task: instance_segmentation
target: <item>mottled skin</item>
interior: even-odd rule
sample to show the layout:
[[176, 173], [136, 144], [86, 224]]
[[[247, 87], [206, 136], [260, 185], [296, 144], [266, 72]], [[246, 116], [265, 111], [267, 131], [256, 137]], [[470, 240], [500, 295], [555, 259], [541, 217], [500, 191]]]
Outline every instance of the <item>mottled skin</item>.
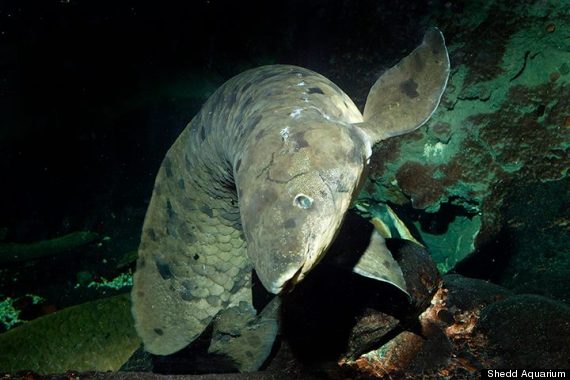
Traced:
[[[383, 126], [375, 114], [365, 119], [349, 97], [328, 79], [307, 69], [283, 65], [266, 66], [247, 71], [229, 80], [214, 93], [169, 150], [158, 173], [143, 229], [132, 295], [136, 327], [144, 342], [147, 351], [157, 354], [171, 354], [192, 342], [205, 328], [219, 311], [243, 302], [251, 304], [251, 273], [254, 268], [266, 289], [276, 294], [289, 289], [309, 272], [330, 245], [357, 190], [374, 142], [385, 136], [415, 129], [425, 121], [437, 106], [447, 79], [448, 61], [442, 36], [436, 29], [427, 33], [423, 43], [411, 56], [415, 61], [416, 73], [391, 69], [391, 82], [403, 84], [395, 87], [394, 102], [386, 101], [389, 108], [410, 114], [403, 125], [390, 121], [385, 132], [376, 135]], [[429, 112], [413, 113], [414, 102], [428, 105]], [[378, 97], [391, 98], [377, 90], [371, 101]], [[437, 74], [438, 80], [427, 80]], [[426, 68], [439, 72], [425, 72]], [[406, 57], [400, 65], [406, 66]]]

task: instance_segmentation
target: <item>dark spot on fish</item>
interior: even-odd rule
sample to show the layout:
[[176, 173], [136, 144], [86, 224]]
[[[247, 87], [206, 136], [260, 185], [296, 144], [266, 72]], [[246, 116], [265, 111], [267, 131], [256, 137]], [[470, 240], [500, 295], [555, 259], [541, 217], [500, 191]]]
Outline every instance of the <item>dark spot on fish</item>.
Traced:
[[245, 131], [249, 131], [255, 128], [257, 124], [261, 121], [262, 117], [261, 114], [258, 114], [252, 117], [253, 118], [248, 119], [244, 126]]
[[195, 298], [191, 291], [193, 287], [190, 281], [186, 280], [181, 283], [181, 287], [179, 293], [182, 299], [186, 301], [190, 301], [194, 299]]
[[266, 135], [266, 131], [264, 130], [262, 130], [258, 132], [255, 136], [256, 141], [258, 141]]
[[204, 141], [206, 137], [206, 134], [205, 129], [203, 123], [199, 128], [199, 133], [201, 141]]
[[254, 101], [253, 97], [250, 96], [245, 99], [241, 105], [242, 109], [243, 110], [247, 110], [249, 107], [253, 102]]
[[240, 159], [239, 159], [236, 165], [236, 170], [235, 168], [236, 173], [238, 172], [241, 165], [242, 160]]
[[139, 290], [139, 292], [138, 290], [136, 294], [138, 295], [137, 296], [141, 298], [145, 296], [145, 293], [144, 292]]
[[146, 231], [147, 234], [151, 240], [156, 241], [157, 237], [156, 238], [156, 234], [153, 228], [148, 228]]
[[219, 216], [226, 220], [233, 223], [234, 222], [240, 219], [240, 215], [238, 211], [237, 210], [235, 211], [222, 211]]
[[183, 190], [185, 189], [185, 185], [184, 180], [182, 177], [180, 177], [177, 183], [177, 184], [179, 188], [179, 189]]
[[201, 257], [197, 254], [195, 254], [193, 257], [194, 260], [197, 260]]
[[348, 193], [349, 191], [349, 189], [343, 181], [339, 181], [337, 184], [336, 191], [339, 193]]
[[204, 205], [200, 207], [200, 211], [201, 211], [207, 215], [211, 218], [213, 217], [213, 211], [209, 206], [205, 205]]
[[175, 213], [173, 209], [172, 205], [169, 199], [167, 199], [166, 204], [167, 214], [168, 218], [172, 219], [175, 215]]
[[156, 256], [154, 259], [157, 268], [159, 273], [164, 280], [165, 280], [169, 279], [173, 277], [173, 275], [167, 261], [160, 257]]
[[400, 84], [400, 91], [410, 98], [415, 98], [419, 96], [419, 93], [417, 92], [418, 84], [411, 78], [401, 83]]
[[[233, 228], [237, 229], [241, 229], [241, 216], [238, 209], [237, 208], [234, 210], [222, 210], [219, 215], [220, 217], [229, 222], [229, 223]], [[236, 202], [233, 199], [231, 202], [234, 206]]]
[[305, 138], [305, 131], [300, 132], [296, 133], [292, 136], [292, 138], [296, 143], [296, 148], [299, 149], [307, 147], [309, 147], [309, 144]]
[[308, 89], [308, 94], [323, 94], [324, 96], [324, 93], [321, 88], [317, 87], [312, 87]]
[[162, 329], [158, 328], [154, 328], [154, 332], [158, 335], [162, 336], [164, 333]]
[[353, 145], [347, 156], [348, 156], [351, 162], [358, 163], [363, 162], [364, 160], [362, 149], [362, 146], [355, 142], [362, 142], [362, 137], [358, 134], [354, 128], [349, 128], [348, 131], [349, 134], [353, 143]]
[[165, 171], [166, 176], [170, 178], [171, 176], [172, 178], [172, 165], [170, 159], [167, 157], [166, 157], [163, 162], [163, 164]]
[[234, 124], [238, 126], [241, 126], [243, 121], [243, 112], [240, 112], [236, 114], [238, 115], [234, 115], [233, 120]]
[[320, 191], [320, 195], [324, 198], [328, 195], [327, 192], [326, 192], [322, 190]]
[[390, 282], [390, 279], [385, 275], [380, 275], [379, 277], [385, 281]]
[[390, 268], [391, 267], [391, 263], [389, 261], [385, 260], [384, 259], [383, 264], [386, 268]]
[[294, 219], [292, 217], [284, 222], [284, 227], [288, 229], [290, 228], [294, 228], [296, 225], [296, 223]]
[[194, 296], [189, 292], [182, 290], [180, 292], [180, 297], [185, 301], [192, 301], [194, 298]]
[[241, 88], [242, 93], [246, 91], [251, 87], [252, 83], [252, 81], [249, 81], [244, 84], [243, 85]]

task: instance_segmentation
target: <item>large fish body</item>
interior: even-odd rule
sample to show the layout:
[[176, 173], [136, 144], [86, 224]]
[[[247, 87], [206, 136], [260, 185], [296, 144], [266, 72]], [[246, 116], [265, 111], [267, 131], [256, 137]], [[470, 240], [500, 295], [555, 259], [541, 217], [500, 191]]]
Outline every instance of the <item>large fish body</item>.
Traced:
[[254, 268], [265, 289], [277, 294], [294, 286], [317, 264], [332, 241], [359, 186], [374, 143], [384, 138], [411, 131], [425, 122], [437, 107], [447, 80], [449, 64], [443, 38], [438, 30], [433, 29], [426, 34], [423, 43], [397, 66], [387, 71], [372, 88], [363, 115], [348, 96], [330, 80], [308, 69], [286, 65], [272, 65], [249, 70], [229, 80], [212, 95], [170, 148], [159, 171], [143, 227], [132, 297], [136, 327], [148, 351], [157, 354], [170, 354], [184, 347], [198, 336], [220, 310], [245, 302], [251, 305], [251, 273]]

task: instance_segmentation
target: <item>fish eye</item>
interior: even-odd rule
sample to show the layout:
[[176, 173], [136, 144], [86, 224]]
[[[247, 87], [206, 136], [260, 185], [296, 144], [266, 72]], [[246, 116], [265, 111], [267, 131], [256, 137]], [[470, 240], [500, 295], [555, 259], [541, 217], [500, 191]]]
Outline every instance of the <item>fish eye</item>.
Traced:
[[313, 199], [310, 197], [304, 194], [300, 193], [295, 196], [293, 204], [298, 207], [303, 209], [307, 209], [311, 207], [313, 203]]

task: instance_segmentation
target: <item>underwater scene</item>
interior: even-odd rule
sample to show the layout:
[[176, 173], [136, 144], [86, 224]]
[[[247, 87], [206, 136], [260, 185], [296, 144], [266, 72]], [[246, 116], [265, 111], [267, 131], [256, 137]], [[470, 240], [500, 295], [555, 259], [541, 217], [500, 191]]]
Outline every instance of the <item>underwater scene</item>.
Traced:
[[282, 2], [207, 0], [161, 2], [68, 0], [30, 1], [0, 1], [0, 317], [0, 378], [5, 379], [403, 379], [562, 378], [570, 373], [570, 0], [293, 0]]

